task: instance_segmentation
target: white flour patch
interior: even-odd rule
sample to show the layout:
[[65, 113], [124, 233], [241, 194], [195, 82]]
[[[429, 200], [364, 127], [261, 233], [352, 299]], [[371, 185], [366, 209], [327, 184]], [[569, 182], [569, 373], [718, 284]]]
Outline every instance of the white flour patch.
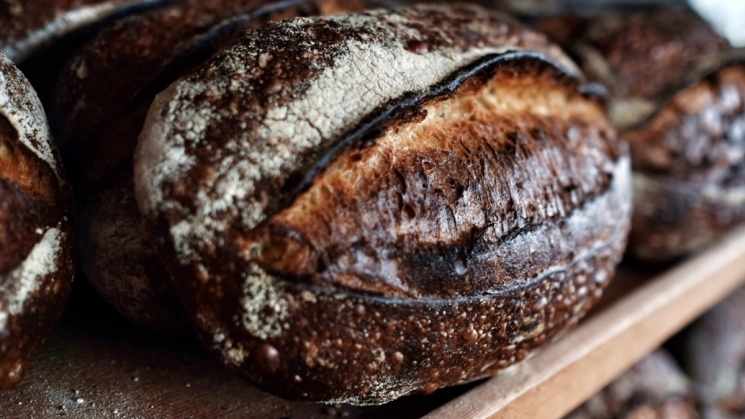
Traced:
[[401, 376], [392, 376], [388, 375], [374, 377], [374, 379], [368, 378], [366, 383], [369, 387], [364, 396], [360, 397], [351, 396], [327, 401], [325, 403], [330, 405], [341, 404], [349, 404], [358, 406], [382, 404], [412, 393], [422, 388], [423, 384], [417, 380], [413, 380], [409, 378]]
[[242, 324], [247, 332], [256, 337], [264, 340], [281, 335], [286, 327], [285, 320], [289, 318], [292, 309], [296, 304], [290, 295], [281, 291], [277, 284], [277, 280], [255, 265], [252, 265], [250, 271], [244, 275], [243, 295], [241, 301], [241, 305], [243, 309], [242, 318]]
[[61, 233], [58, 228], [49, 228], [24, 261], [4, 279], [5, 287], [0, 289], [1, 293], [5, 295], [8, 301], [8, 306], [0, 310], [0, 329], [5, 328], [8, 318], [20, 314], [27, 299], [38, 290], [41, 284], [40, 279], [54, 272], [57, 267], [57, 259], [61, 251], [60, 245]]

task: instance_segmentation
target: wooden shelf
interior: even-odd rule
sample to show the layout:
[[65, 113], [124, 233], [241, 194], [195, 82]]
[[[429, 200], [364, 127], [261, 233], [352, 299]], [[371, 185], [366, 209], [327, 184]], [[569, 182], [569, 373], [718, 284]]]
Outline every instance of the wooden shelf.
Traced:
[[575, 330], [526, 361], [490, 379], [464, 386], [445, 389], [428, 396], [411, 396], [380, 407], [326, 406], [287, 402], [261, 392], [223, 369], [194, 340], [170, 338], [148, 333], [129, 325], [104, 305], [91, 298], [89, 290], [79, 284], [68, 310], [51, 338], [34, 359], [27, 377], [17, 389], [0, 393], [0, 417], [100, 417], [123, 418], [158, 417], [201, 417], [284, 418], [378, 417], [446, 419], [457, 418], [560, 418], [745, 281], [745, 229], [739, 229], [705, 252], [663, 271], [626, 265], [622, 268], [599, 308]]

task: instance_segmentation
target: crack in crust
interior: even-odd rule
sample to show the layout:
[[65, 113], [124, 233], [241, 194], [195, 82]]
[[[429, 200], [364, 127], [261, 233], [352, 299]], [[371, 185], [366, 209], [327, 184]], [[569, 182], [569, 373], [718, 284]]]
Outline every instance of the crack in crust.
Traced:
[[[529, 48], [552, 59], [571, 71], [575, 67], [542, 36], [505, 23], [500, 17], [475, 7], [464, 7], [457, 13], [449, 13], [446, 7], [407, 9], [387, 16], [385, 12], [372, 12], [348, 18], [299, 19], [283, 25], [271, 25], [247, 35], [219, 54], [198, 72], [173, 85], [156, 99], [141, 137], [150, 139], [140, 146], [140, 173], [149, 179], [136, 182], [141, 209], [145, 215], [165, 209], [178, 219], [171, 224], [181, 258], [196, 257], [203, 250], [193, 248], [237, 224], [244, 230], [250, 230], [279, 208], [280, 202], [272, 198], [280, 195], [291, 173], [317, 159], [317, 153], [334, 144], [364, 117], [385, 103], [407, 93], [424, 91], [460, 68], [486, 55]], [[183, 199], [176, 196], [197, 191], [197, 200]], [[240, 205], [240, 215], [228, 213], [232, 205]], [[291, 68], [287, 66], [287, 56], [299, 61]], [[238, 124], [224, 123], [240, 115], [244, 115]], [[440, 20], [452, 18], [448, 26], [439, 25]], [[175, 198], [165, 200], [164, 191]]]
[[[578, 100], [573, 80], [538, 57], [521, 53], [507, 54], [482, 62], [477, 71], [460, 72], [449, 90], [433, 89], [433, 95], [416, 102], [403, 101], [401, 106], [390, 106], [396, 116], [367, 135], [368, 141], [350, 145], [313, 179], [313, 187], [254, 230], [239, 245], [246, 250], [244, 258], [255, 261], [266, 270], [279, 277], [391, 296], [452, 296], [485, 292], [510, 283], [517, 276], [529, 277], [545, 268], [546, 261], [572, 257], [561, 252], [573, 252], [584, 245], [558, 238], [551, 248], [551, 255], [533, 250], [530, 262], [518, 262], [507, 253], [493, 254], [495, 248], [506, 248], [528, 236], [548, 235], [544, 225], [563, 218], [608, 189], [612, 178], [610, 169], [620, 154], [611, 129], [595, 122], [602, 119], [602, 110], [595, 103]], [[579, 137], [592, 152], [573, 156]], [[541, 247], [536, 243], [520, 243], [521, 247]], [[562, 174], [560, 167], [572, 167], [572, 171]], [[505, 184], [495, 184], [494, 179], [501, 179]], [[596, 234], [599, 227], [586, 229]]]

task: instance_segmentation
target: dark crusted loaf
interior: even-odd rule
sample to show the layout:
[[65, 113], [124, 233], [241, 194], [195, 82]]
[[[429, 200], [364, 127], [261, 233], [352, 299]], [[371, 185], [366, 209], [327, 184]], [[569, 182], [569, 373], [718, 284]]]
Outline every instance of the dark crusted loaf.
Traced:
[[70, 235], [71, 195], [63, 176], [57, 153], [52, 143], [43, 110], [34, 91], [16, 67], [0, 51], [0, 389], [14, 386], [24, 375], [29, 358], [46, 337], [59, 317], [69, 292], [74, 269], [72, 239]]
[[562, 53], [541, 36], [476, 6], [425, 6], [339, 17], [291, 20], [247, 33], [204, 65], [160, 94], [151, 108], [135, 156], [135, 179], [138, 202], [158, 254], [167, 262], [181, 297], [205, 345], [261, 388], [286, 398], [362, 404], [386, 402], [402, 395], [476, 379], [525, 358], [531, 351], [576, 323], [598, 297], [610, 277], [624, 247], [630, 212], [630, 164], [599, 104]]
[[745, 372], [742, 368], [745, 357], [745, 288], [740, 287], [727, 298], [697, 320], [678, 337], [676, 342], [681, 358], [682, 365], [691, 378], [702, 408], [704, 418], [713, 418], [730, 419], [745, 417]]
[[93, 24], [129, 9], [141, 8], [163, 2], [165, 0], [8, 0], [0, 3], [0, 48], [12, 62], [20, 62], [24, 60], [36, 50], [45, 45], [72, 32]]
[[565, 17], [543, 19], [537, 26], [561, 42], [574, 56], [590, 79], [604, 83], [611, 90], [610, 117], [620, 136], [629, 141], [634, 172], [634, 213], [629, 248], [636, 257], [653, 260], [670, 260], [701, 248], [734, 225], [745, 221], [745, 51], [733, 50], [725, 39], [716, 34], [701, 18], [687, 10], [646, 9], [629, 12], [607, 12], [591, 18]]
[[155, 8], [179, 0], [5, 0], [0, 3], [0, 48], [22, 71], [40, 96], [42, 103], [46, 105], [55, 82], [58, 72], [75, 51], [103, 24], [117, 19], [122, 16]]
[[371, 1], [312, 0], [308, 1], [274, 2], [263, 0], [188, 0], [121, 20], [101, 30], [71, 61], [60, 77], [52, 107], [58, 140], [63, 144], [63, 152], [77, 196], [82, 228], [78, 236], [83, 270], [99, 294], [130, 320], [145, 327], [165, 332], [188, 333], [191, 329], [167, 273], [153, 253], [143, 231], [135, 200], [131, 162], [133, 152], [147, 112], [155, 96], [180, 76], [192, 70], [245, 30], [257, 28], [270, 21], [299, 16], [311, 16], [364, 10], [379, 2]]

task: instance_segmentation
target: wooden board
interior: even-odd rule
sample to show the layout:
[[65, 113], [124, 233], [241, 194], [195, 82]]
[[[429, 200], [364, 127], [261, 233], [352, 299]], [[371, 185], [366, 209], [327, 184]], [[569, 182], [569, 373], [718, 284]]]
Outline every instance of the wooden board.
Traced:
[[579, 328], [525, 362], [491, 379], [468, 385], [440, 390], [429, 396], [411, 396], [380, 407], [324, 406], [284, 401], [257, 390], [225, 370], [191, 339], [159, 336], [133, 327], [92, 296], [90, 291], [79, 283], [67, 311], [52, 337], [34, 359], [27, 377], [17, 389], [0, 393], [0, 418], [34, 417], [158, 418], [255, 418], [259, 419], [357, 417], [418, 418], [424, 416], [435, 419], [503, 417], [554, 418], [562, 416], [727, 293], [745, 279], [745, 230], [741, 230], [706, 252], [662, 273], [655, 269], [627, 266], [622, 269], [601, 305]]

